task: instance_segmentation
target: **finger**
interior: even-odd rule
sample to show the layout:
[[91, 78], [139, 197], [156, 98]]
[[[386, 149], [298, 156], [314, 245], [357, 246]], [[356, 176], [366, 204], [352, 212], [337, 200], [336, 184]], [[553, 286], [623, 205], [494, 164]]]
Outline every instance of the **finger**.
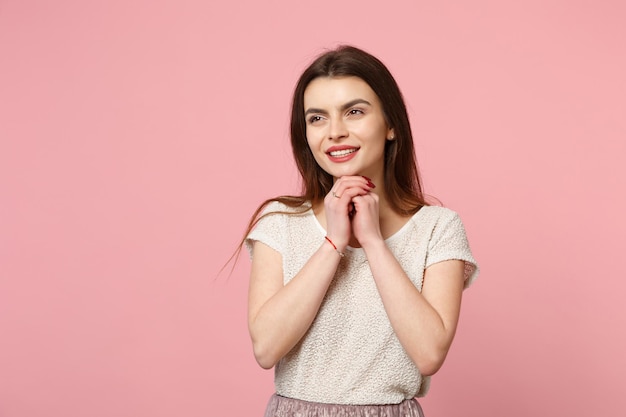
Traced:
[[366, 189], [359, 187], [351, 187], [343, 190], [338, 198], [339, 202], [343, 204], [347, 204], [351, 202], [356, 197], [360, 196], [364, 196], [370, 193], [370, 191]]
[[339, 183], [345, 182], [356, 183], [365, 185], [369, 188], [371, 189], [376, 188], [376, 186], [372, 181], [370, 178], [363, 176], [348, 176], [344, 177], [340, 177], [337, 181]]
[[375, 193], [369, 192], [367, 193], [358, 195], [352, 198], [356, 205], [378, 205], [379, 200], [379, 196]]
[[369, 188], [376, 188], [369, 178], [362, 176], [345, 176], [340, 178], [335, 182], [335, 186], [352, 186], [357, 185], [366, 186]]
[[378, 213], [379, 209], [378, 204], [378, 196], [373, 193], [367, 193], [369, 194], [355, 196], [352, 200], [354, 205], [354, 209], [355, 213], [363, 213], [368, 212], [372, 214], [372, 216], [378, 217]]
[[346, 191], [350, 189], [358, 189], [365, 193], [370, 192], [372, 188], [369, 183], [360, 177], [354, 177], [351, 179], [347, 179], [336, 182], [333, 186], [330, 193], [333, 197], [337, 198], [341, 198]]

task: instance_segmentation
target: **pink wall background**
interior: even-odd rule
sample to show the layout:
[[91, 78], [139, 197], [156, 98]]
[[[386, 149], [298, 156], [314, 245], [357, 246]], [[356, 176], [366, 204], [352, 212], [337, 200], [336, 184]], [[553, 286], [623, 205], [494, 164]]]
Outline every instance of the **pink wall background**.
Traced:
[[167, 1], [0, 0], [0, 417], [65, 416], [260, 416], [272, 389], [272, 373], [255, 366], [246, 329], [247, 254], [230, 275], [218, 271], [231, 254], [255, 205], [269, 196], [296, 191], [298, 184], [286, 139], [290, 94], [299, 72], [323, 48], [347, 41], [379, 56], [395, 74], [408, 102], [427, 191], [461, 214], [483, 274], [465, 297], [460, 330], [446, 365], [434, 379], [430, 395], [422, 401], [429, 417], [623, 415], [626, 335], [624, 252], [626, 163], [626, 6], [620, 1], [599, 1], [347, 2]]

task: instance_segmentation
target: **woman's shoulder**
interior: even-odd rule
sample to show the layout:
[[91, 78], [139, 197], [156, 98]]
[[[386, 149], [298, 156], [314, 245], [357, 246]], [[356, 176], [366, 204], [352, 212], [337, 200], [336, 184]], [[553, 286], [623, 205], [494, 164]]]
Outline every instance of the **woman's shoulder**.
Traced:
[[306, 201], [301, 204], [291, 203], [291, 201], [278, 198], [270, 201], [264, 208], [261, 215], [270, 214], [287, 214], [285, 215], [299, 214], [307, 212], [311, 209], [311, 202]]
[[260, 236], [273, 236], [277, 238], [284, 236], [296, 230], [300, 230], [307, 227], [308, 214], [312, 213], [310, 204], [302, 204], [298, 206], [288, 199], [277, 198], [273, 199], [266, 203], [253, 225], [251, 232], [248, 234], [247, 239], [255, 239]]
[[310, 203], [306, 201], [300, 202], [287, 198], [280, 197], [275, 199], [270, 200], [263, 208], [257, 219], [257, 223], [262, 223], [271, 224], [275, 227], [286, 227], [287, 224], [291, 224], [298, 221], [297, 219], [303, 218], [312, 212]]
[[440, 206], [424, 206], [410, 219], [416, 229], [431, 236], [437, 235], [447, 230], [463, 230], [464, 228], [461, 218], [457, 212], [449, 208]]
[[427, 219], [435, 221], [446, 220], [452, 219], [458, 217], [457, 212], [449, 208], [441, 206], [430, 205], [421, 207], [419, 210], [413, 217], [416, 220], [420, 220], [422, 221]]

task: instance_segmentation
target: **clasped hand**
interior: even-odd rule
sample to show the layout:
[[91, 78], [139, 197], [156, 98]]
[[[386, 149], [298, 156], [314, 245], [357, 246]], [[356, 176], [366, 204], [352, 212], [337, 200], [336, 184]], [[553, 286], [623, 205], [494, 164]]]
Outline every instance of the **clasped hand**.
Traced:
[[382, 240], [379, 219], [379, 200], [378, 195], [371, 191], [376, 187], [369, 178], [361, 176], [345, 176], [338, 179], [334, 184], [330, 193], [326, 195], [324, 202], [328, 235], [342, 252], [348, 244], [352, 234], [362, 247], [378, 239]]

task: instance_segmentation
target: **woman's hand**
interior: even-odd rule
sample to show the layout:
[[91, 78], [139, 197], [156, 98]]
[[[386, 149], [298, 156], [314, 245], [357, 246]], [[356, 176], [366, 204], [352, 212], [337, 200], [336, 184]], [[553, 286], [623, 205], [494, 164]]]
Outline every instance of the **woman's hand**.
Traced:
[[[326, 225], [328, 237], [333, 241], [339, 251], [343, 252], [348, 243], [353, 232], [353, 227], [351, 223], [351, 217], [355, 218], [359, 214], [354, 212], [356, 205], [355, 198], [368, 195], [374, 186], [367, 178], [360, 176], [345, 176], [338, 179], [333, 186], [330, 193], [325, 197], [324, 202], [326, 217]], [[378, 216], [375, 221], [378, 222]]]
[[366, 194], [355, 196], [352, 200], [355, 210], [352, 220], [352, 231], [359, 244], [364, 247], [371, 243], [384, 240], [380, 229], [379, 212], [379, 198], [377, 194], [370, 192]]

